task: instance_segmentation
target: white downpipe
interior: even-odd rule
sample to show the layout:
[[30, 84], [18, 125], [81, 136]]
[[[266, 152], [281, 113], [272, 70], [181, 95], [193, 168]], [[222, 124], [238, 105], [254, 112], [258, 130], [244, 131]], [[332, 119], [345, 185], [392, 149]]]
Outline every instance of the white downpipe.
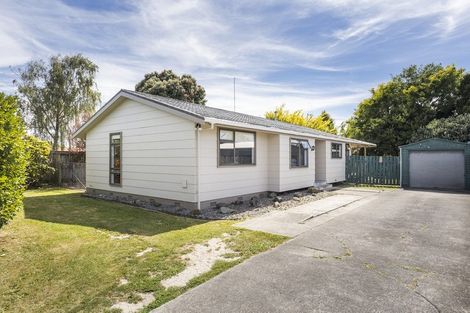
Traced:
[[200, 158], [200, 135], [199, 133], [202, 127], [198, 124], [196, 124], [196, 178], [196, 198], [197, 208], [200, 212], [201, 207], [200, 204], [200, 198], [199, 194], [200, 194], [199, 178]]

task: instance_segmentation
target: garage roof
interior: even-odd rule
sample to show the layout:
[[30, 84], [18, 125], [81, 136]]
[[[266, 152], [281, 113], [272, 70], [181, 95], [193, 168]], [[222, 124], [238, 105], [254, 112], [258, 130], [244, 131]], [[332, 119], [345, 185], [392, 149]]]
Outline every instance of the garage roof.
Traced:
[[435, 146], [436, 145], [443, 145], [448, 147], [451, 146], [457, 146], [462, 149], [465, 149], [466, 143], [462, 142], [454, 141], [446, 139], [438, 138], [428, 138], [430, 139], [425, 139], [420, 141], [404, 145], [399, 146], [400, 149], [405, 148], [405, 149], [418, 146], [423, 148], [427, 147], [426, 146], [430, 148]]

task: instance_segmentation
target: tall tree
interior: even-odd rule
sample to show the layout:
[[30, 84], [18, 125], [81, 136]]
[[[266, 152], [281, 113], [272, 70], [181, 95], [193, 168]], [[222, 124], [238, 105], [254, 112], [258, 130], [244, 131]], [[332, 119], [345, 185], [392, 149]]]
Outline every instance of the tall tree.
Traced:
[[145, 74], [144, 79], [135, 86], [135, 90], [138, 91], [185, 101], [191, 102], [204, 105], [206, 102], [205, 95], [206, 97], [205, 89], [200, 85], [198, 85], [196, 80], [191, 75], [185, 74], [181, 76], [176, 75], [172, 70], [164, 70], [161, 72], [154, 72]]
[[85, 142], [83, 139], [79, 138], [73, 138], [73, 134], [87, 121], [92, 117], [93, 113], [91, 112], [83, 112], [77, 116], [68, 124], [67, 129], [68, 136], [67, 137], [68, 146], [70, 150], [77, 151], [84, 151], [85, 149]]
[[310, 114], [304, 114], [303, 110], [298, 110], [291, 112], [285, 109], [285, 105], [281, 105], [275, 109], [275, 111], [266, 112], [265, 116], [267, 119], [276, 120], [310, 128], [334, 134], [338, 133], [334, 125], [334, 121], [329, 114], [324, 110], [319, 116], [315, 116]]
[[[391, 80], [371, 90], [371, 97], [364, 100], [358, 105], [351, 119], [346, 122], [341, 134], [355, 138], [373, 142], [377, 144], [376, 153], [380, 155], [398, 155], [398, 145], [410, 143], [413, 135], [420, 128], [425, 126], [433, 120], [445, 118], [464, 112], [469, 109], [468, 90], [463, 84], [464, 78], [468, 75], [463, 68], [457, 68], [452, 65], [444, 67], [440, 65], [430, 64], [420, 67], [414, 65], [404, 69], [400, 74], [393, 76]], [[462, 90], [466, 90], [468, 94], [462, 94]]]
[[53, 150], [64, 149], [68, 136], [70, 123], [83, 113], [94, 111], [100, 99], [100, 95], [96, 87], [95, 78], [98, 68], [91, 60], [79, 54], [71, 56], [52, 56], [47, 64], [44, 60], [31, 61], [25, 68], [19, 70], [19, 79], [14, 81], [17, 86], [21, 107], [29, 127], [33, 130], [37, 136], [51, 142]]

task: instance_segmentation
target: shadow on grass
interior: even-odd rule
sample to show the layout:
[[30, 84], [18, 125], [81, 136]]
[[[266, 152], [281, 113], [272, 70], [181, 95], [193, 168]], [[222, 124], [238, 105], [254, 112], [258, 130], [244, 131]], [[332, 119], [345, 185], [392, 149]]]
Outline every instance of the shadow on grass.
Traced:
[[159, 212], [151, 212], [138, 208], [132, 206], [109, 201], [87, 198], [76, 192], [59, 191], [55, 192], [35, 192], [27, 196], [24, 201], [25, 218], [55, 223], [86, 226], [101, 229], [122, 233], [148, 236], [152, 236], [161, 233], [177, 230], [204, 223], [205, 221], [171, 215]]

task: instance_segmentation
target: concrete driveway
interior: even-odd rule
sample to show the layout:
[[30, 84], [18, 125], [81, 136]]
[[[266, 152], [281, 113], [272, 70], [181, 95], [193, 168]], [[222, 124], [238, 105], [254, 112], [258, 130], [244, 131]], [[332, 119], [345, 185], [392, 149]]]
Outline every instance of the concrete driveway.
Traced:
[[227, 271], [161, 307], [153, 312], [470, 312], [470, 195], [425, 191], [400, 190], [378, 194], [373, 200], [314, 227], [275, 249], [257, 256]]
[[331, 196], [318, 200], [284, 210], [278, 211], [273, 211], [266, 214], [249, 219], [236, 224], [235, 226], [252, 230], [266, 232], [291, 237], [295, 237], [325, 222], [360, 206], [376, 197], [379, 191], [369, 190], [358, 191], [351, 188], [347, 188], [337, 191], [331, 192]]

